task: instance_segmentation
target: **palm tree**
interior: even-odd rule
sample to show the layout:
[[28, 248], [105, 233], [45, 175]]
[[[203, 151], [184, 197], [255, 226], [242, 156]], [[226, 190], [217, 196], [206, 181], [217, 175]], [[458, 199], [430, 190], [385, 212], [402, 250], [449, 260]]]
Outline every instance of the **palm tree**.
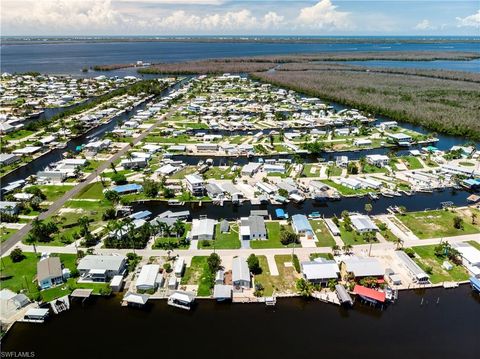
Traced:
[[343, 251], [347, 254], [349, 254], [353, 248], [354, 247], [350, 244], [345, 244], [347, 245], [344, 245], [342, 249], [343, 249]]
[[340, 250], [340, 247], [336, 244], [331, 247], [334, 255], [337, 255], [339, 250]]
[[396, 248], [399, 249], [402, 247], [403, 247], [403, 245], [404, 241], [400, 238], [395, 238], [394, 243], [396, 244]]
[[174, 223], [173, 228], [176, 233], [176, 236], [177, 238], [183, 236], [183, 235], [185, 231], [185, 225], [180, 219], [176, 219], [178, 220]]
[[471, 221], [472, 225], [476, 224], [477, 213], [476, 215], [476, 213], [472, 211], [471, 214]]
[[112, 162], [111, 161], [110, 166], [115, 174], [116, 173], [117, 173], [116, 167], [114, 163]]
[[26, 237], [25, 242], [28, 244], [32, 245], [34, 250], [35, 255], [37, 252], [36, 247], [37, 241], [38, 243], [38, 238], [32, 233], [31, 233]]
[[368, 203], [366, 203], [364, 207], [364, 208], [368, 215], [373, 209], [373, 208], [372, 204]]

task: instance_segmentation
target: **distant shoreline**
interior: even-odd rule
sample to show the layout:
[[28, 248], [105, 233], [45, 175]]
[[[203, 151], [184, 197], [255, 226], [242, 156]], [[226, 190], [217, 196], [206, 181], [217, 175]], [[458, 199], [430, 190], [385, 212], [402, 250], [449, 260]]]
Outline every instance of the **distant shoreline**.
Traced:
[[335, 44], [341, 43], [345, 44], [354, 43], [358, 44], [363, 43], [393, 44], [410, 43], [428, 44], [445, 43], [480, 43], [480, 37], [476, 36], [441, 36], [437, 37], [433, 36], [428, 37], [422, 36], [393, 36], [389, 37], [375, 36], [360, 36], [356, 37], [342, 36], [337, 37], [333, 36], [327, 37], [295, 36], [250, 36], [144, 36], [133, 36], [129, 37], [115, 36], [94, 36], [90, 37], [64, 36], [5, 36], [1, 37], [2, 45], [16, 45], [80, 43], [114, 43], [123, 42], [127, 43], [136, 42], [181, 42], [204, 43], [281, 43], [326, 44], [330, 43]]

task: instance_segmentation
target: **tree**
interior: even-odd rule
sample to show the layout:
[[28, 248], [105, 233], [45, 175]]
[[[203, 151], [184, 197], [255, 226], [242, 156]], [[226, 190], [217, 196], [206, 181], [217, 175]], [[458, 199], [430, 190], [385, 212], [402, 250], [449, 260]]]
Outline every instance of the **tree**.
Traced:
[[296, 280], [296, 288], [300, 295], [304, 297], [311, 297], [313, 293], [314, 289], [314, 287], [312, 283], [303, 278]]
[[396, 244], [396, 248], [398, 249], [402, 248], [404, 242], [401, 238], [395, 237], [394, 242]]
[[454, 228], [458, 229], [462, 229], [463, 227], [463, 219], [459, 216], [455, 216], [453, 219], [453, 224]]
[[26, 258], [26, 257], [23, 253], [23, 252], [20, 248], [16, 247], [16, 248], [12, 250], [10, 254], [10, 258], [13, 263], [21, 262], [22, 260]]
[[262, 269], [261, 269], [258, 257], [254, 254], [253, 253], [247, 258], [247, 262], [250, 272], [254, 274], [254, 275], [262, 273]]
[[472, 225], [475, 225], [476, 223], [477, 214], [476, 213], [472, 211], [471, 214], [471, 221]]
[[289, 230], [283, 229], [280, 233], [280, 241], [283, 245], [287, 245], [293, 243], [298, 243], [299, 239], [299, 235]]
[[109, 201], [115, 204], [119, 202], [120, 200], [120, 196], [118, 193], [118, 192], [112, 190], [108, 190], [104, 192], [104, 197]]
[[167, 187], [164, 187], [163, 190], [163, 196], [166, 198], [173, 198], [175, 195], [173, 190]]
[[345, 253], [350, 253], [352, 251], [353, 247], [351, 244], [347, 244], [342, 247], [344, 248], [342, 248]]
[[336, 244], [331, 247], [334, 254], [334, 255], [338, 255], [338, 252], [340, 249], [339, 245]]
[[359, 170], [357, 166], [354, 162], [349, 162], [347, 165], [347, 172], [348, 174], [352, 174], [354, 175], [359, 173]]
[[373, 209], [373, 208], [372, 204], [368, 203], [366, 203], [364, 207], [364, 208], [368, 215]]
[[174, 224], [173, 223], [173, 228], [176, 234], [177, 238], [183, 236], [185, 232], [185, 223], [179, 219], [178, 218]]
[[207, 258], [207, 262], [210, 272], [213, 273], [217, 272], [221, 264], [221, 260], [218, 254], [217, 253], [213, 253]]
[[146, 196], [151, 198], [155, 198], [158, 194], [159, 190], [159, 184], [152, 180], [146, 179], [145, 179], [143, 183], [143, 191]]
[[288, 196], [288, 191], [285, 189], [282, 188], [278, 190], [278, 194], [283, 197], [287, 198]]
[[119, 185], [127, 183], [127, 180], [125, 175], [120, 173], [115, 173], [111, 178], [114, 183], [115, 181], [115, 184]]

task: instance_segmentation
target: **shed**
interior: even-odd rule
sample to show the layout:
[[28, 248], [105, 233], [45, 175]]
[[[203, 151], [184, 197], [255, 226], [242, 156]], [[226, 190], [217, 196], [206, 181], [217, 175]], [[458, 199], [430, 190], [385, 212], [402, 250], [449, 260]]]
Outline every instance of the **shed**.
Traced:
[[183, 275], [184, 270], [185, 266], [185, 259], [183, 258], [178, 258], [176, 262], [175, 261], [174, 272], [177, 277], [182, 277]]
[[228, 221], [224, 219], [224, 220], [221, 221], [219, 225], [220, 225], [220, 229], [219, 227], [221, 233], [228, 233], [230, 230], [230, 225]]
[[113, 277], [110, 283], [110, 287], [113, 292], [119, 292], [122, 290], [123, 284], [123, 276], [119, 275], [117, 275]]

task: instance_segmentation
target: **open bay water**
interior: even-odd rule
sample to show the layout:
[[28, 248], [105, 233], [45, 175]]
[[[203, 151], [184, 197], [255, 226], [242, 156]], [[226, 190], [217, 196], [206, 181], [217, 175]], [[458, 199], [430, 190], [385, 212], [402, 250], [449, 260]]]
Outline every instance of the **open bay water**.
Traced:
[[446, 290], [442, 288], [416, 291], [400, 291], [398, 302], [382, 310], [358, 303], [351, 310], [313, 300], [307, 301], [299, 298], [279, 299], [275, 308], [267, 307], [263, 304], [237, 304], [217, 303], [212, 300], [198, 300], [198, 306], [191, 312], [167, 306], [164, 300], [150, 301], [144, 309], [121, 307], [119, 297], [90, 299], [83, 305], [76, 301], [70, 310], [52, 318], [44, 324], [16, 323], [3, 340], [2, 351], [34, 352], [37, 359], [87, 358], [91, 359], [124, 358], [249, 358], [253, 359], [262, 358], [361, 358], [383, 357], [391, 359], [417, 358], [454, 359], [477, 359], [479, 352], [479, 341], [478, 320], [480, 316], [480, 297], [472, 292], [469, 286], [465, 285], [455, 289]]
[[[13, 73], [36, 71], [43, 73], [85, 76], [81, 71], [82, 68], [103, 64], [116, 64], [131, 63], [140, 60], [146, 62], [173, 62], [214, 58], [287, 54], [321, 52], [402, 51], [443, 51], [480, 52], [480, 47], [479, 43], [462, 40], [447, 43], [397, 42], [379, 43], [377, 38], [373, 42], [364, 41], [343, 43], [339, 42], [326, 43], [276, 42], [265, 43], [257, 42], [194, 42], [173, 41], [163, 42], [159, 41], [147, 42], [138, 41], [128, 42], [86, 42], [78, 41], [66, 43], [45, 42], [41, 43], [15, 44], [5, 44], [1, 46], [1, 71]], [[460, 61], [439, 62], [440, 68], [450, 70], [460, 69], [458, 64], [453, 64]], [[466, 65], [463, 71], [469, 71]]]

